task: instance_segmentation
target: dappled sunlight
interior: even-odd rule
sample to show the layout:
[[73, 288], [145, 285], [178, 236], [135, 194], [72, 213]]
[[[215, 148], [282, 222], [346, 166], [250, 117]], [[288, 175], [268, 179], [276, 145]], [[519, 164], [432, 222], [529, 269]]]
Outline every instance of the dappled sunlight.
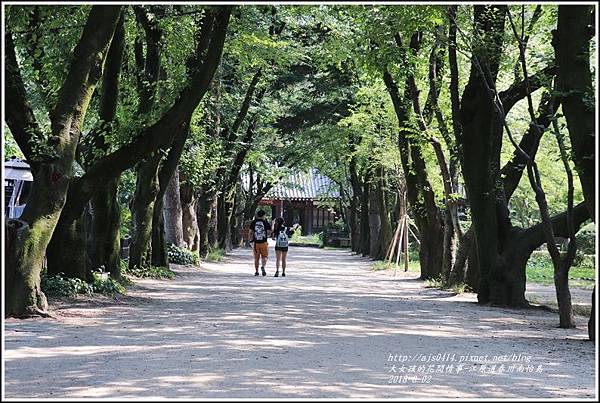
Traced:
[[[94, 307], [77, 306], [74, 310], [88, 309], [91, 314], [82, 317], [70, 314], [70, 307], [60, 309], [56, 320], [7, 321], [6, 328], [7, 397], [26, 391], [27, 396], [153, 398], [192, 397], [283, 397], [393, 398], [397, 397], [430, 398], [432, 389], [446, 397], [561, 397], [569, 391], [573, 397], [590, 395], [593, 385], [593, 363], [588, 359], [565, 361], [565, 355], [587, 357], [593, 355], [593, 345], [585, 342], [583, 329], [556, 329], [554, 314], [537, 310], [518, 310], [483, 307], [459, 298], [448, 298], [449, 292], [423, 288], [424, 282], [413, 279], [397, 279], [371, 271], [364, 261], [344, 251], [304, 250], [294, 250], [286, 278], [272, 278], [273, 261], [266, 267], [271, 276], [255, 278], [249, 249], [234, 250], [225, 264], [202, 264], [202, 269], [178, 266], [175, 281], [139, 281], [121, 301], [102, 307], [102, 315], [92, 315]], [[388, 354], [434, 354], [444, 353], [493, 355], [528, 352], [535, 364], [544, 365], [544, 374], [434, 374], [431, 383], [388, 384]], [[26, 367], [32, 376], [18, 379], [13, 375]]]

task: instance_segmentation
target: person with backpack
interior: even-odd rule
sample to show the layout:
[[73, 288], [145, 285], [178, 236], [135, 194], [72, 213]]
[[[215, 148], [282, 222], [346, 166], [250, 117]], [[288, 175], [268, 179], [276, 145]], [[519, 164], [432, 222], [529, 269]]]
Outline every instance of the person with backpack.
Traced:
[[276, 241], [275, 247], [276, 255], [276, 272], [274, 277], [279, 277], [279, 268], [281, 262], [282, 272], [282, 277], [285, 277], [286, 263], [289, 244], [289, 238], [293, 235], [294, 231], [289, 228], [285, 226], [284, 219], [280, 217], [275, 220], [275, 223], [273, 229], [273, 236]]
[[261, 267], [262, 275], [266, 276], [265, 266], [268, 258], [268, 245], [267, 241], [268, 237], [268, 232], [271, 231], [271, 226], [268, 221], [264, 218], [265, 214], [264, 210], [259, 210], [256, 214], [256, 218], [251, 222], [250, 226], [249, 237], [253, 245], [255, 272], [255, 276], [259, 276], [259, 270], [258, 272], [259, 262], [262, 256], [262, 263]]

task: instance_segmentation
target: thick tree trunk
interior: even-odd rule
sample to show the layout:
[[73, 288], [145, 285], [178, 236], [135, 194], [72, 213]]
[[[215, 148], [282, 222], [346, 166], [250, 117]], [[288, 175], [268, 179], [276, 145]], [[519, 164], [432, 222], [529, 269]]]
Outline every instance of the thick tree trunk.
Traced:
[[131, 203], [132, 217], [132, 237], [130, 247], [129, 267], [132, 269], [135, 267], [144, 268], [151, 266], [152, 248], [152, 226], [154, 209], [156, 197], [159, 191], [158, 174], [158, 167], [161, 157], [161, 153], [157, 153], [141, 163], [138, 172], [136, 183], [136, 188], [133, 199]]
[[[407, 188], [407, 197], [413, 215], [420, 234], [420, 244], [419, 257], [421, 269], [421, 279], [438, 278], [442, 271], [444, 256], [444, 236], [441, 212], [437, 206], [433, 189], [429, 180], [425, 161], [421, 152], [421, 144], [416, 143], [415, 136], [407, 131], [408, 114], [411, 103], [411, 75], [406, 81], [402, 97], [393, 78], [389, 72], [384, 71], [384, 82], [394, 105], [399, 124], [398, 145]], [[411, 48], [419, 35], [415, 34], [411, 40]], [[396, 42], [401, 46], [401, 39], [396, 35]]]
[[164, 223], [166, 235], [166, 241], [180, 247], [184, 247], [183, 240], [182, 215], [182, 209], [180, 197], [180, 193], [179, 174], [177, 168], [167, 186], [164, 198], [164, 208], [163, 212], [164, 216]]
[[572, 147], [573, 158], [581, 183], [584, 196], [591, 217], [595, 222], [595, 187], [596, 183], [595, 174], [595, 122], [594, 93], [590, 68], [590, 41], [594, 33], [593, 7], [589, 5], [566, 5], [559, 5], [557, 30], [553, 31], [554, 36], [553, 41], [558, 67], [557, 82], [557, 89], [560, 95], [563, 111], [566, 119]]
[[180, 199], [182, 203], [182, 215], [183, 239], [185, 247], [192, 251], [198, 251], [199, 245], [199, 229], [196, 215], [197, 205], [197, 200], [191, 187], [187, 184], [182, 184], [180, 187]]
[[375, 186], [371, 186], [369, 193], [369, 220], [368, 218], [369, 226], [369, 256], [373, 259], [379, 259], [381, 247], [380, 241], [381, 219], [381, 212], [380, 210], [381, 204], [378, 199], [379, 177]]
[[98, 193], [90, 200], [90, 208], [92, 217], [90, 234], [92, 239], [88, 244], [88, 248], [92, 268], [104, 267], [106, 271], [110, 272], [111, 277], [117, 279], [121, 277], [120, 262], [120, 235], [121, 213], [119, 204], [117, 199], [118, 179], [114, 179], [108, 183], [105, 193]]
[[217, 200], [217, 209], [219, 218], [217, 223], [218, 239], [218, 247], [226, 251], [231, 251], [231, 223], [230, 221], [233, 208], [233, 200], [231, 200], [231, 195], [229, 191], [219, 193]]
[[380, 174], [381, 174], [377, 188], [377, 202], [379, 203], [380, 227], [378, 236], [379, 240], [379, 250], [377, 259], [383, 260], [385, 256], [392, 239], [392, 231], [387, 202], [386, 193], [385, 173], [382, 167]]
[[40, 132], [28, 102], [17, 63], [11, 35], [6, 35], [6, 95], [11, 101], [6, 108], [6, 121], [13, 135], [31, 164], [34, 178], [33, 187], [21, 219], [26, 224], [20, 227], [18, 241], [12, 244], [17, 248], [11, 261], [15, 266], [6, 270], [15, 272], [11, 283], [5, 283], [8, 303], [4, 314], [19, 316], [43, 313], [48, 306], [40, 288], [40, 275], [45, 253], [65, 202], [69, 183], [72, 176], [72, 167], [83, 121], [95, 86], [102, 73], [104, 60], [121, 12], [121, 6], [93, 6], [91, 10], [81, 37], [73, 52], [73, 60], [59, 94], [56, 106], [51, 115], [51, 133], [49, 145], [57, 156], [52, 162], [42, 162], [44, 156], [33, 154], [29, 141], [35, 133]]
[[[503, 241], [511, 241], [511, 229], [504, 195], [498, 189], [500, 174], [500, 152], [502, 140], [502, 124], [486, 87], [495, 84], [502, 48], [506, 6], [497, 6], [474, 6], [475, 26], [483, 38], [482, 44], [474, 49], [474, 60], [472, 64], [469, 80], [462, 97], [460, 116], [462, 131], [460, 142], [462, 146], [461, 161], [463, 174], [470, 204], [480, 277], [478, 289], [478, 302], [500, 305], [522, 304], [525, 295], [514, 295], [524, 288], [524, 276], [514, 276], [504, 271], [511, 268], [502, 257], [507, 249], [511, 249], [513, 245], [503, 245]], [[481, 77], [480, 68], [485, 68], [486, 77]], [[523, 279], [523, 284], [515, 284], [519, 279]], [[493, 81], [486, 85], [484, 80]]]
[[166, 232], [163, 212], [164, 206], [164, 199], [158, 194], [153, 209], [151, 250], [151, 262], [153, 266], [162, 267], [169, 267], [168, 254], [168, 247], [166, 237]]
[[[92, 276], [91, 269], [97, 269], [100, 267], [90, 267], [87, 248], [88, 238], [87, 239], [88, 231], [84, 213], [82, 216], [66, 225], [57, 225], [47, 249], [47, 262], [48, 274], [53, 275], [61, 274], [70, 278], [77, 278], [87, 281], [92, 281]], [[65, 251], [75, 251], [70, 253], [65, 253]]]
[[370, 218], [369, 209], [369, 197], [371, 184], [370, 183], [370, 174], [367, 174], [363, 183], [363, 187], [361, 195], [361, 206], [360, 229], [360, 253], [364, 256], [369, 255], [370, 249], [370, 231], [369, 216]]
[[[30, 247], [29, 239], [38, 234], [30, 234], [30, 228], [25, 220], [7, 220], [5, 231], [5, 285], [5, 308], [7, 316], [11, 314], [22, 317], [32, 315], [38, 315], [47, 316], [46, 311], [48, 307], [47, 299], [41, 289], [39, 277], [40, 273], [35, 270], [25, 270], [21, 268], [42, 268], [44, 255], [36, 253], [36, 250]], [[22, 266], [23, 262], [30, 266]]]
[[197, 215], [197, 219], [199, 231], [199, 251], [201, 257], [206, 257], [210, 249], [215, 245], [211, 243], [210, 231], [211, 233], [211, 226], [210, 226], [213, 214], [213, 208], [216, 197], [216, 193], [212, 190], [207, 190], [202, 192], [198, 200]]
[[208, 246], [211, 248], [218, 248], [218, 224], [219, 215], [218, 217], [217, 199], [216, 195], [211, 198], [210, 209], [210, 218], [208, 224]]

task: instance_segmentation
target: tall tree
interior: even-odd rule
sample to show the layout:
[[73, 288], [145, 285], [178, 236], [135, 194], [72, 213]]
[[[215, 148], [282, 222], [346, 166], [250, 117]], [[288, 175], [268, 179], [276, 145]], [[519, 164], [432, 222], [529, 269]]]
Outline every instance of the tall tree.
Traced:
[[[40, 274], [46, 249], [65, 203], [82, 124], [94, 89], [102, 74], [105, 59], [121, 13], [121, 6], [93, 6], [86, 23], [81, 37], [74, 50], [71, 64], [51, 116], [51, 133], [46, 139], [31, 110], [18, 65], [11, 33], [7, 33], [5, 41], [6, 57], [6, 94], [12, 101], [6, 105], [6, 119], [11, 132], [31, 165], [34, 177], [33, 188], [21, 219], [14, 223], [15, 244], [7, 261], [6, 302], [6, 314], [19, 316], [45, 313], [47, 302], [40, 288]], [[35, 152], [35, 143], [45, 141], [48, 153]]]

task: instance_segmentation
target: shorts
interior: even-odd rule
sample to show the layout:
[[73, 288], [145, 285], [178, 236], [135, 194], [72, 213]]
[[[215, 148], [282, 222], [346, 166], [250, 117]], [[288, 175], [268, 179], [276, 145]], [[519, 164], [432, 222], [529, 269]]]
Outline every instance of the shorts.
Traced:
[[255, 242], [253, 247], [255, 259], [261, 256], [267, 258], [268, 256], [268, 243], [266, 242], [259, 243]]
[[275, 246], [275, 250], [277, 251], [288, 252], [288, 247], [279, 247]]

